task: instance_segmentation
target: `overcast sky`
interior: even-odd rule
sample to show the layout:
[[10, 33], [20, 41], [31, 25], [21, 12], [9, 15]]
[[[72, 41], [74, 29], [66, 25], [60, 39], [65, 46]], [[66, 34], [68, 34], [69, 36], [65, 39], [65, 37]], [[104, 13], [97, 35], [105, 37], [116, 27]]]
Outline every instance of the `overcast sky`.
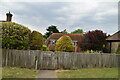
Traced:
[[44, 2], [39, 1], [35, 2], [34, 0], [28, 1], [20, 0], [22, 1], [17, 0], [17, 2], [13, 0], [2, 0], [0, 3], [1, 4], [0, 7], [2, 9], [0, 12], [0, 20], [6, 20], [6, 13], [10, 11], [13, 15], [13, 17], [12, 21], [23, 25], [26, 26], [32, 30], [36, 30], [42, 33], [43, 35], [46, 31], [46, 28], [51, 25], [56, 25], [59, 30], [62, 31], [65, 29], [69, 32], [73, 31], [77, 29], [83, 29], [85, 32], [91, 30], [95, 30], [97, 29], [102, 30], [106, 33], [108, 34], [112, 34], [118, 31], [118, 1], [120, 0], [110, 0], [106, 1], [106, 2], [102, 0], [98, 1], [93, 0], [75, 1], [77, 2], [71, 1], [63, 1], [65, 2], [56, 1], [52, 0], [48, 2], [47, 0]]

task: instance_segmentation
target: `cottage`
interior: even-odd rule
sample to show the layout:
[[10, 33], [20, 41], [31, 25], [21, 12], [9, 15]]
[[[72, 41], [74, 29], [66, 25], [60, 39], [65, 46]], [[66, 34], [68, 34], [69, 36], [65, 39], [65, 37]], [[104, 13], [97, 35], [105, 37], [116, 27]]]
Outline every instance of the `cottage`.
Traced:
[[117, 32], [111, 36], [110, 36], [106, 39], [107, 43], [107, 48], [108, 52], [113, 53], [115, 53], [118, 47], [119, 44], [120, 46], [120, 31]]
[[56, 50], [55, 49], [55, 44], [56, 42], [61, 36], [66, 35], [70, 37], [71, 37], [72, 40], [74, 45], [74, 51], [76, 52], [80, 52], [81, 50], [80, 45], [82, 40], [83, 34], [74, 34], [60, 33], [54, 33], [51, 35], [50, 36], [46, 41], [46, 44], [48, 48], [52, 51]]

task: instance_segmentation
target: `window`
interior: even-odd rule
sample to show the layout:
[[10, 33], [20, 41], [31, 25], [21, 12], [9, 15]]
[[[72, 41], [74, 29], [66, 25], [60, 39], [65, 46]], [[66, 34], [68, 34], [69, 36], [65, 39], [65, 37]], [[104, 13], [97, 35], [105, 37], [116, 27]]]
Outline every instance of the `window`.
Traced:
[[77, 42], [78, 41], [74, 40], [73, 41], [74, 46], [77, 46]]
[[57, 42], [56, 41], [55, 39], [51, 39], [50, 42], [51, 45], [53, 45]]

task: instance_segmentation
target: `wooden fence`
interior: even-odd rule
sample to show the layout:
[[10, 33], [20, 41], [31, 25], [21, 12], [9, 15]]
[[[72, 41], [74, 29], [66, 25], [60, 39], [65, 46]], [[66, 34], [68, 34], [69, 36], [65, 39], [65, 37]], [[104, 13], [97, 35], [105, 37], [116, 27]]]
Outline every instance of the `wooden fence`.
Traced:
[[112, 54], [94, 54], [78, 53], [61, 52], [42, 52], [38, 50], [2, 50], [2, 66], [20, 67], [28, 68], [45, 69], [76, 69], [92, 67], [118, 67], [118, 56], [120, 55]]

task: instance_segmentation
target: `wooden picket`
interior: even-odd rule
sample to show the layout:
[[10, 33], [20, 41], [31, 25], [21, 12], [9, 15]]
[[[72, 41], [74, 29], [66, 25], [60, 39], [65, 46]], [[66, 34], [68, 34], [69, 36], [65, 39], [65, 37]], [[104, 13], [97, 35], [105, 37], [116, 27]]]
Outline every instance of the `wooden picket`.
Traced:
[[90, 53], [91, 54], [83, 53], [78, 53], [62, 52], [44, 52], [37, 50], [7, 50], [3, 49], [2, 52], [2, 66], [19, 67], [29, 68], [42, 69], [75, 69], [86, 68], [103, 67], [118, 67], [118, 62], [119, 58], [117, 57], [120, 55], [114, 54], [106, 54], [104, 53], [100, 54]]

